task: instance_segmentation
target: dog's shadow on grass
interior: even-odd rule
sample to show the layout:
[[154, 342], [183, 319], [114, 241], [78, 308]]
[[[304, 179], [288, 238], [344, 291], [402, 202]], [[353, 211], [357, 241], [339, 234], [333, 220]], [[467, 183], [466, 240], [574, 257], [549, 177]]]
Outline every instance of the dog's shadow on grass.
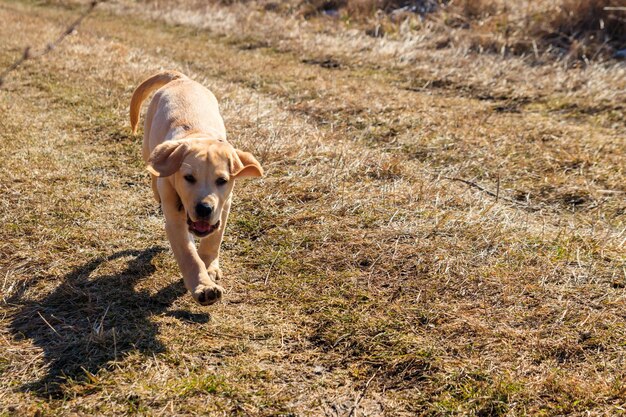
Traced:
[[[74, 381], [89, 381], [102, 368], [123, 357], [126, 352], [135, 351], [150, 354], [166, 351], [166, 347], [157, 339], [158, 327], [149, 317], [153, 315], [167, 314], [181, 320], [206, 323], [210, 318], [208, 314], [195, 314], [168, 310], [175, 300], [187, 292], [179, 280], [153, 294], [135, 289], [136, 284], [156, 271], [150, 261], [166, 248], [155, 247], [144, 250], [126, 250], [93, 260], [75, 269], [65, 276], [61, 284], [50, 294], [41, 299], [25, 301], [19, 293], [9, 302], [21, 306], [13, 316], [11, 331], [17, 339], [27, 338], [43, 350], [47, 371], [45, 377], [20, 387], [25, 391], [31, 391], [45, 397], [64, 397], [64, 384]], [[129, 260], [124, 270], [116, 273], [99, 275], [93, 273], [99, 268], [120, 260]]]

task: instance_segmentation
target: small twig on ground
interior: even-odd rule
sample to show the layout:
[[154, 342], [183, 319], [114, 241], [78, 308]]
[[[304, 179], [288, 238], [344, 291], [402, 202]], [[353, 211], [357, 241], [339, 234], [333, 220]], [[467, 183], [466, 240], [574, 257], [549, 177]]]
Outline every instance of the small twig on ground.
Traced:
[[499, 173], [497, 177], [497, 181], [496, 198], [496, 202], [497, 202], [499, 198], [500, 188], [500, 176]]
[[34, 53], [31, 46], [26, 46], [21, 56], [8, 67], [0, 73], [0, 89], [4, 84], [8, 74], [20, 67], [25, 61], [41, 58], [53, 50], [68, 36], [73, 33], [82, 22], [95, 8], [99, 4], [108, 0], [93, 0], [85, 11], [63, 31], [59, 37], [53, 41], [48, 43], [44, 49]]
[[447, 180], [461, 182], [475, 188], [493, 197], [498, 201], [500, 199], [504, 200], [513, 204], [517, 205], [534, 211], [539, 209], [527, 203], [525, 203], [506, 197], [500, 195], [500, 182], [498, 177], [497, 193], [495, 193], [474, 182], [464, 179], [456, 177], [445, 177], [441, 177]]
[[350, 412], [348, 416], [348, 417], [352, 417], [356, 415], [356, 411], [359, 404], [365, 396], [368, 388], [373, 379], [376, 377], [380, 368], [378, 368], [366, 383], [358, 398], [356, 399], [355, 403]]
[[61, 336], [51, 324], [46, 320], [42, 314], [38, 311], [38, 314], [42, 319], [49, 328], [50, 326], [50, 328], [57, 336], [61, 337]]
[[264, 285], [267, 285], [269, 280], [270, 274], [274, 265], [276, 262], [282, 251], [280, 249], [272, 261], [272, 262], [267, 273], [264, 281]]

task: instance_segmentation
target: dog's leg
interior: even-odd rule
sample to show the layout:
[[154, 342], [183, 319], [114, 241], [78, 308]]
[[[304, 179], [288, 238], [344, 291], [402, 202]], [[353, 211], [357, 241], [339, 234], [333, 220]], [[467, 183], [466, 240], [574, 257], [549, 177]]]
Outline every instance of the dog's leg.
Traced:
[[225, 203], [220, 220], [220, 229], [216, 232], [200, 240], [198, 252], [206, 267], [209, 276], [215, 280], [219, 280], [222, 276], [221, 270], [219, 266], [219, 257], [220, 247], [226, 226], [231, 204], [231, 198], [229, 197], [228, 201]]
[[185, 286], [191, 293], [194, 299], [202, 305], [209, 305], [218, 301], [221, 297], [224, 290], [211, 279], [203, 262], [197, 252], [194, 240], [189, 234], [186, 222], [186, 216], [184, 210], [179, 210], [179, 200], [175, 191], [167, 181], [158, 181], [158, 190], [162, 198], [162, 207], [166, 222], [166, 231], [173, 252], [182, 273]]

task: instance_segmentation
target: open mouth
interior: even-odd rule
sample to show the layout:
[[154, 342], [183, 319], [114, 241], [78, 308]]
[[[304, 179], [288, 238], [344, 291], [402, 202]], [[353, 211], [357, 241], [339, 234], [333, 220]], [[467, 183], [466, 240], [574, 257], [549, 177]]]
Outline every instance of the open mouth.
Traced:
[[188, 215], [187, 222], [189, 227], [189, 231], [195, 235], [199, 237], [203, 237], [207, 236], [219, 228], [220, 224], [219, 219], [213, 226], [207, 221], [202, 220], [196, 221], [191, 221]]

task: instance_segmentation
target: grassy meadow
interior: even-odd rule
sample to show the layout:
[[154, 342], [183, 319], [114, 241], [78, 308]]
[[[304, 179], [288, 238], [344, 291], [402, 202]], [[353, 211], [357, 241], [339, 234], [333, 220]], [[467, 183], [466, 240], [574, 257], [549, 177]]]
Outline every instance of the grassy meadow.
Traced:
[[[620, 49], [618, 29], [599, 40], [593, 29], [555, 40], [545, 28], [564, 31], [556, 12], [541, 25], [529, 17], [548, 1], [528, 1], [528, 8], [502, 9], [497, 2], [476, 12], [467, 1], [424, 16], [374, 12], [367, 2], [343, 4], [116, 0], [99, 4], [75, 32], [42, 58], [29, 60], [7, 76], [0, 92], [0, 416], [162, 415], [323, 416], [501, 416], [622, 415], [626, 413], [626, 118], [626, 65], [610, 57]], [[219, 100], [230, 143], [255, 154], [266, 170], [265, 178], [238, 183], [221, 255], [223, 302], [207, 308], [195, 304], [183, 286], [141, 156], [141, 135], [131, 136], [127, 109], [134, 89], [144, 78], [161, 69], [178, 69], [211, 89]], [[28, 45], [39, 51], [84, 10], [87, 2], [61, 0], [0, 0], [0, 70], [10, 66]]]

